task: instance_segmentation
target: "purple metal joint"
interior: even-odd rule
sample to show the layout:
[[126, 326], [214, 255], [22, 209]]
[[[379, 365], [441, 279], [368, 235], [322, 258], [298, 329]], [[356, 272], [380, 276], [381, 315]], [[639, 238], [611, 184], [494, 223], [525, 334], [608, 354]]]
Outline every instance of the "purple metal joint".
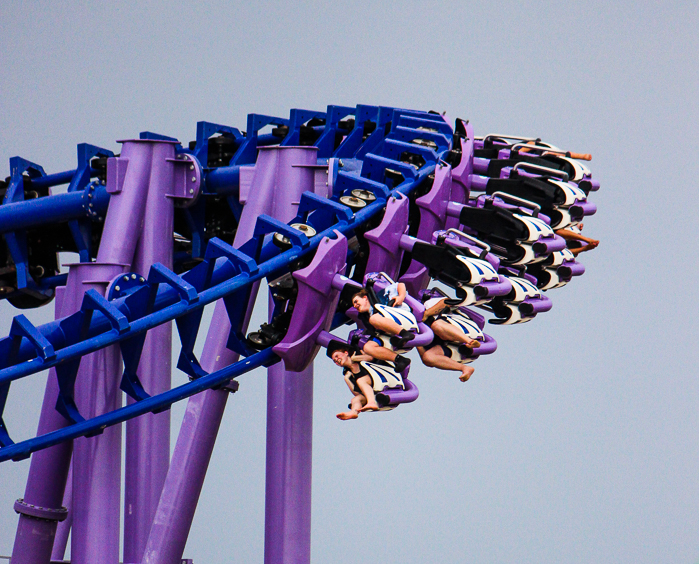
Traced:
[[27, 503], [21, 498], [15, 501], [14, 508], [15, 512], [29, 517], [46, 521], [64, 521], [68, 515], [68, 509], [64, 507], [58, 508], [53, 508], [41, 507]]

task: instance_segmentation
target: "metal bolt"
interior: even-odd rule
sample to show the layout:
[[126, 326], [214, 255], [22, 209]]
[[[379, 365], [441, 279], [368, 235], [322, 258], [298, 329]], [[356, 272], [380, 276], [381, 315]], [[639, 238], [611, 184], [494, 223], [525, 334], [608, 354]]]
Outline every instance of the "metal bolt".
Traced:
[[192, 190], [191, 188], [189, 191], [190, 194], [193, 194], [194, 192], [193, 188]]
[[196, 177], [192, 177], [192, 182], [196, 182]]
[[115, 290], [118, 291], [120, 291], [120, 286], [115, 286]]
[[124, 276], [124, 280], [127, 281], [129, 280], [128, 276]]
[[136, 274], [133, 274], [132, 273], [131, 278], [135, 280], [137, 278]]
[[194, 165], [190, 165], [190, 170], [194, 170]]
[[143, 277], [140, 277], [139, 280], [142, 284], [145, 280]]
[[103, 185], [107, 184], [106, 183], [106, 181], [102, 180], [101, 183]]
[[93, 198], [93, 194], [91, 193], [89, 193], [88, 195], [88, 199], [89, 197], [90, 199]]

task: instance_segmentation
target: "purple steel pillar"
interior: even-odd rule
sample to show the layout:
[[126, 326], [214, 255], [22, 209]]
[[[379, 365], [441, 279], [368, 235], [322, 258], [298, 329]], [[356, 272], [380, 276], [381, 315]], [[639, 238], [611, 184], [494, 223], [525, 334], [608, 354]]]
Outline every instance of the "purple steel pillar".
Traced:
[[[155, 564], [170, 564], [181, 560], [193, 518], [229, 393], [222, 389], [202, 392], [189, 400], [172, 458], [170, 469], [167, 476], [143, 557], [142, 563]], [[222, 329], [221, 325], [230, 327], [223, 301], [217, 304], [202, 356], [202, 367], [209, 373], [235, 362], [237, 355], [225, 347], [229, 332]]]
[[[120, 504], [121, 469], [121, 426], [116, 425], [105, 429], [102, 434], [92, 437], [84, 437], [74, 441], [73, 464], [71, 562], [75, 564], [117, 564], [119, 560]], [[89, 418], [121, 407], [121, 393], [119, 383], [121, 372], [121, 359], [118, 347], [111, 346], [91, 354], [82, 359], [76, 380], [76, 403], [82, 415]], [[71, 274], [76, 271], [75, 281], [81, 287], [73, 288], [67, 285], [67, 291], [79, 295], [92, 288], [104, 296], [109, 282], [128, 268], [124, 265], [92, 263], [82, 263], [71, 266]]]
[[[311, 517], [313, 365], [298, 373], [285, 371], [283, 362], [268, 368], [265, 533], [265, 564], [306, 564], [310, 562]], [[298, 173], [305, 169], [292, 168], [292, 161], [285, 166], [278, 166], [278, 183], [281, 189], [274, 196], [280, 199], [278, 213], [283, 214], [281, 219], [288, 221], [294, 217], [295, 207], [303, 191], [313, 189], [313, 176], [305, 179]], [[258, 165], [267, 161], [261, 150]], [[282, 152], [279, 156], [280, 161], [289, 156]]]
[[[170, 445], [170, 410], [157, 414], [148, 413], [126, 423], [125, 513], [124, 524], [124, 561], [140, 563], [169, 465]], [[175, 142], [139, 141], [139, 148], [152, 151], [149, 185], [143, 226], [134, 257], [133, 270], [146, 277], [152, 264], [160, 263], [171, 270], [173, 266], [173, 254], [174, 196], [172, 160], [175, 156]], [[171, 381], [171, 348], [172, 326], [170, 322], [148, 331], [138, 369], [139, 379], [148, 393], [154, 395], [169, 390]]]
[[[61, 508], [73, 445], [71, 440], [37, 453], [33, 456], [26, 488], [24, 500], [14, 505], [20, 516], [13, 553], [13, 562], [21, 564], [47, 564], [50, 560], [56, 527], [56, 522], [65, 518], [65, 511]], [[142, 224], [151, 166], [151, 151], [142, 149], [137, 142], [126, 142], [120, 157], [108, 159], [107, 176], [107, 189], [111, 196], [97, 260], [101, 265], [113, 267], [124, 266], [131, 263]], [[37, 434], [44, 434], [63, 427], [68, 423], [55, 409], [58, 392], [55, 370], [51, 370], [49, 376]], [[58, 317], [66, 316], [78, 310], [82, 300], [82, 293], [71, 281], [79, 271], [72, 268], [68, 278], [68, 287], [76, 289], [73, 293], [66, 291], [62, 301], [57, 294], [57, 309]], [[119, 460], [119, 449], [113, 456], [112, 460]]]
[[[182, 557], [187, 538], [229, 393], [219, 390], [209, 390], [190, 399], [186, 411], [142, 562], [146, 564], [171, 564]], [[314, 191], [314, 169], [294, 165], [315, 165], [317, 148], [311, 147], [260, 147], [254, 173], [234, 242], [236, 248], [251, 239], [257, 218], [262, 213], [287, 222], [294, 218], [301, 194], [306, 190]], [[226, 348], [230, 325], [223, 302], [218, 302], [216, 306], [202, 356], [202, 366], [209, 372], [229, 365], [237, 360], [237, 355]], [[254, 289], [249, 308], [249, 313], [256, 293]], [[243, 326], [245, 330], [249, 321], [249, 314]], [[310, 481], [310, 464], [306, 469]], [[306, 431], [310, 442], [311, 428]], [[310, 509], [310, 488], [307, 503]], [[307, 537], [310, 543], [310, 527]], [[293, 493], [287, 499], [291, 501]]]
[[313, 364], [301, 372], [291, 372], [284, 369], [283, 362], [268, 368], [266, 480], [265, 537], [265, 564], [308, 564], [310, 560], [311, 518], [312, 443]]
[[[21, 564], [49, 564], [57, 523], [67, 518], [67, 510], [62, 506], [62, 502], [72, 454], [73, 442], [67, 441], [35, 453], [32, 457], [24, 498], [15, 502], [15, 510], [20, 514], [12, 556], [12, 561]], [[58, 393], [58, 387], [55, 369], [50, 369], [38, 427], [37, 435], [61, 428], [68, 424], [67, 420], [55, 410]], [[55, 316], [58, 320], [65, 311], [64, 306], [73, 306], [71, 299], [64, 300], [65, 292], [64, 288], [58, 288], [56, 293]], [[41, 516], [31, 509], [39, 508], [46, 514]]]

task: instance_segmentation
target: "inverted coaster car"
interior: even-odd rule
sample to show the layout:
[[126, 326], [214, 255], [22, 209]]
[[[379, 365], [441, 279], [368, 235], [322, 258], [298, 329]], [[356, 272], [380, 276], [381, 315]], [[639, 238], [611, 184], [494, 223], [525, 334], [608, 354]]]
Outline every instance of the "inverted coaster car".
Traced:
[[450, 298], [438, 288], [432, 288], [422, 292], [420, 297], [427, 310], [433, 304], [445, 299], [447, 307], [434, 317], [433, 321], [442, 320], [448, 323], [463, 333], [470, 339], [477, 340], [480, 346], [476, 348], [467, 347], [461, 343], [442, 339], [436, 335], [433, 343], [441, 346], [443, 351], [446, 356], [462, 364], [468, 364], [482, 355], [492, 354], [497, 348], [497, 344], [494, 338], [482, 332], [485, 325], [485, 320], [483, 316], [461, 305], [459, 299]]
[[[518, 266], [545, 260], [550, 253], [565, 248], [565, 241], [554, 233], [549, 224], [550, 220], [546, 216], [539, 214], [540, 206], [529, 201], [500, 192], [487, 196], [481, 196], [460, 209], [459, 220], [467, 231], [472, 231], [477, 237], [490, 245], [491, 251], [498, 255], [504, 264]], [[507, 204], [506, 200], [518, 205]]]
[[495, 313], [496, 319], [491, 319], [489, 323], [507, 325], [527, 322], [534, 318], [536, 314], [550, 310], [552, 306], [551, 300], [536, 287], [536, 279], [531, 275], [511, 269], [503, 268], [512, 284], [512, 290], [508, 295], [496, 298], [483, 307]]
[[537, 139], [494, 135], [490, 135], [474, 141], [474, 171], [479, 174], [483, 174], [497, 178], [504, 167], [511, 167], [523, 162], [543, 166], [565, 172], [570, 180], [577, 183], [588, 192], [599, 189], [599, 183], [592, 180], [591, 170], [579, 160], [591, 160], [591, 156], [587, 154], [572, 153]]
[[554, 252], [543, 262], [527, 266], [527, 273], [536, 278], [536, 284], [539, 289], [543, 290], [547, 290], [561, 287], [567, 284], [571, 280], [573, 276], [581, 276], [585, 271], [584, 266], [580, 263], [576, 262], [573, 254], [569, 249]]

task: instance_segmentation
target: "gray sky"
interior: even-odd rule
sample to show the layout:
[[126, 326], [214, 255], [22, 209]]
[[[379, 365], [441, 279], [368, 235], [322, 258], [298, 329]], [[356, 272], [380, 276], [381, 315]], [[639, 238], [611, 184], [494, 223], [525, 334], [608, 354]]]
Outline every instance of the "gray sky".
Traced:
[[[690, 2], [499, 2], [495, 3], [383, 2], [307, 3], [209, 1], [199, 5], [159, 2], [1, 2], [0, 6], [0, 162], [9, 175], [8, 158], [18, 155], [43, 165], [48, 173], [74, 168], [80, 141], [119, 150], [115, 141], [149, 130], [190, 141], [200, 119], [244, 128], [247, 112], [286, 116], [290, 108], [324, 109], [328, 104], [378, 104], [442, 112], [472, 120], [477, 135], [495, 132], [534, 135], [571, 150], [592, 153], [591, 169], [603, 188], [592, 196], [600, 211], [586, 222], [586, 233], [602, 242], [596, 251], [581, 256], [588, 272], [565, 288], [551, 292], [553, 310], [520, 327], [487, 327], [499, 344], [498, 353], [475, 363], [476, 374], [464, 385], [453, 374], [418, 368], [410, 372], [421, 391], [417, 403], [345, 423], [334, 418], [350, 398], [339, 373], [325, 357], [316, 360], [312, 561], [319, 563], [451, 563], [699, 563], [698, 400], [696, 366], [698, 255], [696, 230], [699, 93], [699, 7]], [[265, 381], [263, 372], [242, 376], [240, 392], [230, 400], [185, 554], [196, 562], [263, 562]], [[23, 495], [27, 461], [0, 464], [0, 555], [11, 552], [17, 518], [11, 503]], [[12, 385], [5, 419], [22, 439], [36, 427], [45, 377]], [[4, 303], [0, 308], [2, 337], [16, 312]], [[39, 323], [54, 315], [51, 307], [30, 314]], [[182, 405], [173, 407], [173, 421], [181, 419]]]

